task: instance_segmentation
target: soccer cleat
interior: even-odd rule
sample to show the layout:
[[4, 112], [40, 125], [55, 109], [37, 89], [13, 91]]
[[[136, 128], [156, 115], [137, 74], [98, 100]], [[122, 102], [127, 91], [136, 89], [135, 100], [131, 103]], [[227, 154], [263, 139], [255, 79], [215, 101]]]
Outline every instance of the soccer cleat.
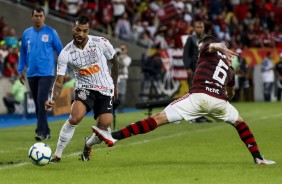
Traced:
[[47, 140], [51, 139], [51, 138], [50, 134], [47, 134], [45, 138], [45, 140]]
[[99, 128], [95, 126], [92, 126], [93, 132], [100, 138], [109, 146], [107, 147], [111, 147], [119, 140], [114, 139], [111, 134], [111, 130], [109, 127], [107, 131], [103, 130], [102, 130]]
[[50, 163], [57, 163], [61, 161], [61, 158], [57, 157], [58, 156], [53, 156], [51, 160], [50, 159]]
[[276, 164], [276, 162], [271, 160], [267, 160], [263, 158], [263, 159], [256, 158], [254, 159], [256, 164], [263, 165], [269, 165]]
[[93, 149], [86, 146], [86, 142], [91, 138], [89, 137], [85, 137], [85, 142], [84, 149], [81, 155], [81, 160], [84, 161], [89, 161], [90, 159], [90, 157], [92, 150]]
[[37, 134], [36, 133], [35, 140], [38, 141], [43, 141], [45, 138], [43, 135]]

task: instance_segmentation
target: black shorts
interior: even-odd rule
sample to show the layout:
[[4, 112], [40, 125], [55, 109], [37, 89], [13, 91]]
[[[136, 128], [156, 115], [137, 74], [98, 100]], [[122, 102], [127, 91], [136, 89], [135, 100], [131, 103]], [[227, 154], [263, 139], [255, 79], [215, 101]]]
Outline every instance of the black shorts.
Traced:
[[89, 112], [92, 108], [93, 110], [95, 119], [100, 115], [106, 113], [113, 113], [113, 108], [112, 101], [113, 97], [104, 95], [97, 91], [84, 89], [76, 89], [75, 92], [75, 100], [80, 101], [87, 107], [87, 112]]

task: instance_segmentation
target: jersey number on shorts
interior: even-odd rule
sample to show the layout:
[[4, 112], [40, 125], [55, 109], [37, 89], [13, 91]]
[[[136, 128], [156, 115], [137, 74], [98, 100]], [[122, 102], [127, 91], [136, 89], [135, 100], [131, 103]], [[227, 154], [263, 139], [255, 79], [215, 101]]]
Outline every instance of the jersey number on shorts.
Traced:
[[228, 70], [228, 66], [224, 63], [224, 61], [220, 59], [215, 71], [213, 75], [213, 79], [214, 79], [220, 83], [220, 84], [224, 85], [227, 75], [226, 70]]

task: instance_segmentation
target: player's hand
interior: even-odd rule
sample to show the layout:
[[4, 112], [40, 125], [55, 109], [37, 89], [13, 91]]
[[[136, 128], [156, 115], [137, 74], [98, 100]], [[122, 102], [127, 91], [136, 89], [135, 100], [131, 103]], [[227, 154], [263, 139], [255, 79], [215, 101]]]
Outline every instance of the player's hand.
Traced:
[[240, 55], [238, 53], [234, 52], [231, 50], [226, 48], [225, 50], [224, 48], [224, 54], [226, 55], [228, 60], [231, 61], [233, 57], [237, 57]]
[[20, 80], [21, 84], [24, 84], [25, 78], [24, 74], [23, 73], [18, 75], [18, 79]]
[[45, 110], [50, 110], [54, 105], [54, 101], [52, 100], [47, 100], [45, 103]]
[[193, 73], [192, 69], [188, 69], [187, 72], [188, 78], [192, 78], [193, 77]]

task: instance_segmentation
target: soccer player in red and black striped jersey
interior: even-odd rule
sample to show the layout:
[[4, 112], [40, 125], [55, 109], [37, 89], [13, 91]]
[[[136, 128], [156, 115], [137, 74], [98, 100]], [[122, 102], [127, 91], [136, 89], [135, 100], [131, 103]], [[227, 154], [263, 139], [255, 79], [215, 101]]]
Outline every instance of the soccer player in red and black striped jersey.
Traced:
[[237, 131], [241, 139], [244, 143], [253, 157], [256, 164], [275, 164], [274, 161], [264, 159], [261, 155], [254, 136], [246, 123], [240, 116], [237, 110], [228, 101], [233, 97], [235, 92], [234, 75], [234, 71], [231, 65], [231, 57], [238, 55], [230, 50], [222, 43], [218, 43], [216, 38], [207, 34], [199, 42], [199, 55], [191, 90], [187, 94], [171, 103], [161, 112], [154, 114], [149, 118], [133, 123], [125, 127], [118, 131], [112, 133], [93, 126], [93, 131], [109, 145], [107, 146], [113, 146], [116, 141], [135, 135], [146, 133], [153, 130], [159, 126], [184, 119], [187, 121], [197, 118], [204, 115], [209, 115], [213, 117], [224, 121], [232, 125]]

